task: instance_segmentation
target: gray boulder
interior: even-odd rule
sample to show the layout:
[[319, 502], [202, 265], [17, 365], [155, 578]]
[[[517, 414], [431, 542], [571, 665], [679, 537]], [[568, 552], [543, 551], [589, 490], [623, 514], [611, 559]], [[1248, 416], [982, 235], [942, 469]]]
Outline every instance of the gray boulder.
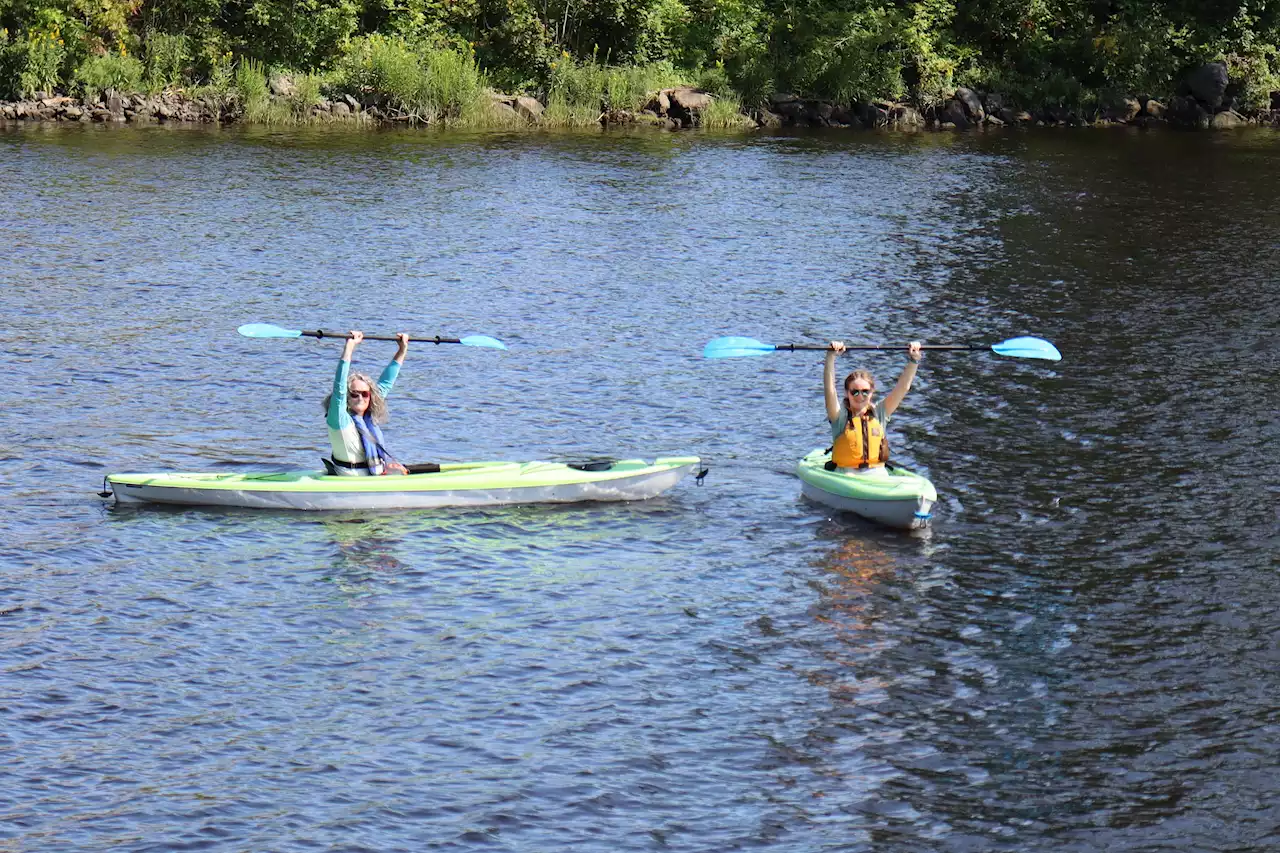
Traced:
[[945, 106], [939, 114], [938, 118], [940, 123], [949, 123], [953, 125], [958, 129], [965, 129], [970, 126], [970, 122], [964, 106], [959, 100], [951, 99]]
[[1218, 61], [1203, 65], [1189, 72], [1184, 79], [1186, 90], [1199, 101], [1212, 110], [1221, 105], [1229, 80], [1226, 62]]
[[672, 105], [687, 113], [697, 112], [710, 107], [713, 101], [712, 95], [690, 88], [681, 88], [668, 91]]
[[962, 105], [966, 117], [970, 123], [980, 123], [985, 116], [985, 111], [980, 98], [974, 91], [965, 87], [958, 87], [953, 98]]
[[1195, 98], [1184, 96], [1175, 96], [1171, 100], [1164, 117], [1172, 124], [1179, 127], [1194, 129], [1209, 129], [1212, 114]]
[[514, 108], [519, 115], [531, 122], [539, 122], [545, 110], [545, 108], [537, 99], [523, 95], [515, 98]]
[[297, 86], [294, 79], [291, 75], [278, 73], [270, 75], [269, 87], [270, 94], [277, 97], [291, 97], [297, 90]]
[[1220, 130], [1232, 129], [1243, 126], [1248, 123], [1244, 117], [1233, 111], [1228, 110], [1214, 114], [1210, 124], [1211, 129]]

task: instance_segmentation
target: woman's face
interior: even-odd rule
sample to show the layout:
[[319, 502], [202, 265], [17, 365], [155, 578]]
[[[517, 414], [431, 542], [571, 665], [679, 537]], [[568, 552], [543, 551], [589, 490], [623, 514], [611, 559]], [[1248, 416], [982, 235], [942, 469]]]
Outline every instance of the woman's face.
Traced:
[[348, 393], [348, 408], [351, 413], [357, 415], [364, 415], [368, 409], [371, 399], [371, 390], [368, 384], [362, 380], [356, 380], [349, 384]]
[[845, 391], [848, 410], [852, 413], [859, 414], [871, 404], [872, 390], [871, 384], [866, 379], [858, 378], [848, 383]]

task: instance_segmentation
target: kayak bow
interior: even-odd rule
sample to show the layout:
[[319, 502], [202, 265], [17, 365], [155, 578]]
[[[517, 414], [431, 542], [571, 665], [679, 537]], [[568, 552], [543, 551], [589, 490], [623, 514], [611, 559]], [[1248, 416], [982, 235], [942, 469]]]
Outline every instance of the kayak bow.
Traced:
[[875, 470], [871, 472], [845, 473], [824, 468], [831, 458], [829, 451], [819, 449], [811, 452], [800, 461], [797, 468], [804, 496], [835, 509], [847, 511], [888, 526], [903, 529], [919, 529], [928, 526], [932, 517], [931, 510], [937, 499], [936, 489], [928, 479], [895, 466], [892, 470]]

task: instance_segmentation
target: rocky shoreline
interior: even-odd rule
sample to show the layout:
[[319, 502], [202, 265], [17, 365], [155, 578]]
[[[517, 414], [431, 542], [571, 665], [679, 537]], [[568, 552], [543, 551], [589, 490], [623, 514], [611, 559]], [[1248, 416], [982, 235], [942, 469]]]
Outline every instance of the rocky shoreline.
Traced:
[[[1245, 108], [1237, 103], [1238, 85], [1229, 79], [1225, 63], [1215, 62], [1189, 72], [1181, 82], [1177, 93], [1163, 101], [1144, 94], [1116, 96], [1086, 112], [1052, 104], [1029, 110], [1013, 104], [1001, 93], [958, 88], [947, 102], [922, 109], [889, 100], [846, 103], [776, 93], [766, 107], [744, 112], [744, 127], [830, 127], [911, 130], [957, 130], [1014, 126], [1091, 127], [1125, 126], [1223, 130], [1246, 126], [1280, 127], [1280, 91], [1270, 92], [1270, 109]], [[110, 92], [92, 100], [43, 93], [25, 101], [0, 102], [0, 122], [30, 122], [232, 124], [245, 122], [245, 111], [234, 95], [190, 94], [178, 88], [155, 94], [121, 94]], [[389, 106], [374, 92], [359, 98], [349, 94], [323, 98], [299, 110], [288, 77], [271, 80], [270, 101], [291, 112], [298, 123], [340, 122], [375, 125], [426, 124], [420, 117]], [[602, 126], [646, 125], [673, 130], [700, 127], [702, 114], [715, 101], [714, 95], [688, 87], [654, 92], [642, 110], [605, 110], [598, 119]], [[542, 126], [546, 106], [533, 96], [490, 93], [495, 126]]]

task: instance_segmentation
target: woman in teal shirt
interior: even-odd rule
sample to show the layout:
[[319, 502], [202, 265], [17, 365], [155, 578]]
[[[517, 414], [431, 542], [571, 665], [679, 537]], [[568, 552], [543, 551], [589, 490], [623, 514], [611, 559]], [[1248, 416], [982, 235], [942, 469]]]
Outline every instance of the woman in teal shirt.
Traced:
[[393, 474], [407, 474], [407, 470], [386, 450], [380, 425], [386, 422], [388, 414], [386, 399], [394, 384], [407, 352], [409, 337], [406, 333], [397, 333], [398, 350], [375, 384], [366, 374], [350, 372], [352, 355], [364, 336], [361, 331], [351, 331], [335, 375], [333, 389], [324, 403], [336, 474], [351, 476]]

